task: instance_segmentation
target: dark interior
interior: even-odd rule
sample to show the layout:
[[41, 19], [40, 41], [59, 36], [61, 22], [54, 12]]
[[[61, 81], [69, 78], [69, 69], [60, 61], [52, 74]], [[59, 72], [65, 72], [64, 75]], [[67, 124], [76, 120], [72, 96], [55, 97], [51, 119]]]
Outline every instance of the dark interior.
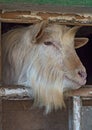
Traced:
[[[85, 37], [89, 38], [89, 42], [84, 46], [76, 50], [77, 53], [80, 58], [80, 59], [84, 65], [87, 71], [87, 76], [88, 74], [87, 79], [87, 83], [88, 85], [92, 84], [92, 27], [90, 26], [85, 26], [81, 27], [77, 33], [77, 35], [75, 36], [80, 37]], [[11, 29], [18, 27], [27, 26], [29, 26], [29, 24], [22, 24], [8, 23], [2, 23], [2, 33], [4, 33], [10, 30]]]
[[84, 46], [76, 50], [78, 55], [80, 58], [82, 62], [86, 69], [87, 73], [87, 84], [90, 85], [92, 84], [92, 27], [84, 26], [86, 27], [81, 27], [77, 34], [77, 36], [81, 37], [85, 37], [89, 38], [89, 42]]

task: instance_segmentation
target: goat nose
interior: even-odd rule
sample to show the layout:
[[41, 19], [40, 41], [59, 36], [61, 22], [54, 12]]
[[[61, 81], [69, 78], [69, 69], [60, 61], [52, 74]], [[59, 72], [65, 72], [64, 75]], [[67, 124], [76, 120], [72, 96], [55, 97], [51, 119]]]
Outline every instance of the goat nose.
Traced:
[[86, 72], [81, 70], [82, 71], [78, 71], [78, 74], [81, 78], [86, 79], [87, 75]]

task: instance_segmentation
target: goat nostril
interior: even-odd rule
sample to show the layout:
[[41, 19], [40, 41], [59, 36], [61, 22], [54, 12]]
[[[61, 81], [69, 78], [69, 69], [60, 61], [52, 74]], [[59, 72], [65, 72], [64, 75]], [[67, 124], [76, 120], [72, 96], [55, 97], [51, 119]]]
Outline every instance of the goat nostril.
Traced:
[[86, 72], [80, 71], [79, 70], [78, 75], [82, 78], [86, 78], [87, 77]]
[[81, 78], [83, 76], [81, 72], [79, 70], [78, 74]]

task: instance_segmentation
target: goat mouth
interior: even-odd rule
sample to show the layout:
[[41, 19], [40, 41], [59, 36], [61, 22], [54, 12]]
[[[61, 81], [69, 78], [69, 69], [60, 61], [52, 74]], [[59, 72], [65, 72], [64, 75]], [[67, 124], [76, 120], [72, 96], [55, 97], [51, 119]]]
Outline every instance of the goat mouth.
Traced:
[[64, 77], [73, 83], [79, 86], [79, 87], [86, 84], [86, 79], [84, 79], [81, 83], [72, 79], [71, 79], [67, 76]]

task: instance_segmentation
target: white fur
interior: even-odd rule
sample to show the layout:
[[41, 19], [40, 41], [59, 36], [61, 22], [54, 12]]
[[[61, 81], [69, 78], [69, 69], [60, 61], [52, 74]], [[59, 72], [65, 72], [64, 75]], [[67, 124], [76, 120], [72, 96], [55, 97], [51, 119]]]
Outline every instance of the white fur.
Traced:
[[[45, 106], [46, 110], [47, 113], [51, 111], [53, 109], [58, 109], [63, 107], [61, 106], [64, 106], [63, 96], [63, 92], [69, 89], [75, 89], [81, 86], [75, 82], [82, 82], [80, 81], [84, 79], [81, 79], [76, 72], [76, 70], [80, 69], [85, 71], [85, 70], [82, 64], [77, 56], [75, 51], [74, 48], [74, 42], [66, 44], [65, 43], [65, 38], [63, 38], [64, 34], [70, 29], [65, 26], [57, 25], [50, 25], [46, 26], [43, 30], [44, 30], [42, 37], [41, 39], [40, 37], [39, 43], [36, 43], [37, 38], [36, 40], [37, 35], [36, 33], [36, 29], [37, 27], [37, 32], [39, 35], [40, 29], [42, 25], [38, 24], [39, 25], [34, 25], [29, 27], [18, 29], [13, 30], [3, 35], [2, 41], [3, 43], [3, 68], [4, 66], [3, 73], [3, 83], [6, 84], [14, 84], [23, 85], [26, 87], [30, 87], [30, 93], [33, 97], [35, 100], [35, 104], [41, 106]], [[44, 41], [49, 41], [53, 42], [53, 45], [44, 45]], [[69, 40], [70, 41], [74, 41], [72, 40], [71, 40], [73, 36], [70, 35]], [[71, 80], [67, 79], [66, 76], [70, 77]]]

